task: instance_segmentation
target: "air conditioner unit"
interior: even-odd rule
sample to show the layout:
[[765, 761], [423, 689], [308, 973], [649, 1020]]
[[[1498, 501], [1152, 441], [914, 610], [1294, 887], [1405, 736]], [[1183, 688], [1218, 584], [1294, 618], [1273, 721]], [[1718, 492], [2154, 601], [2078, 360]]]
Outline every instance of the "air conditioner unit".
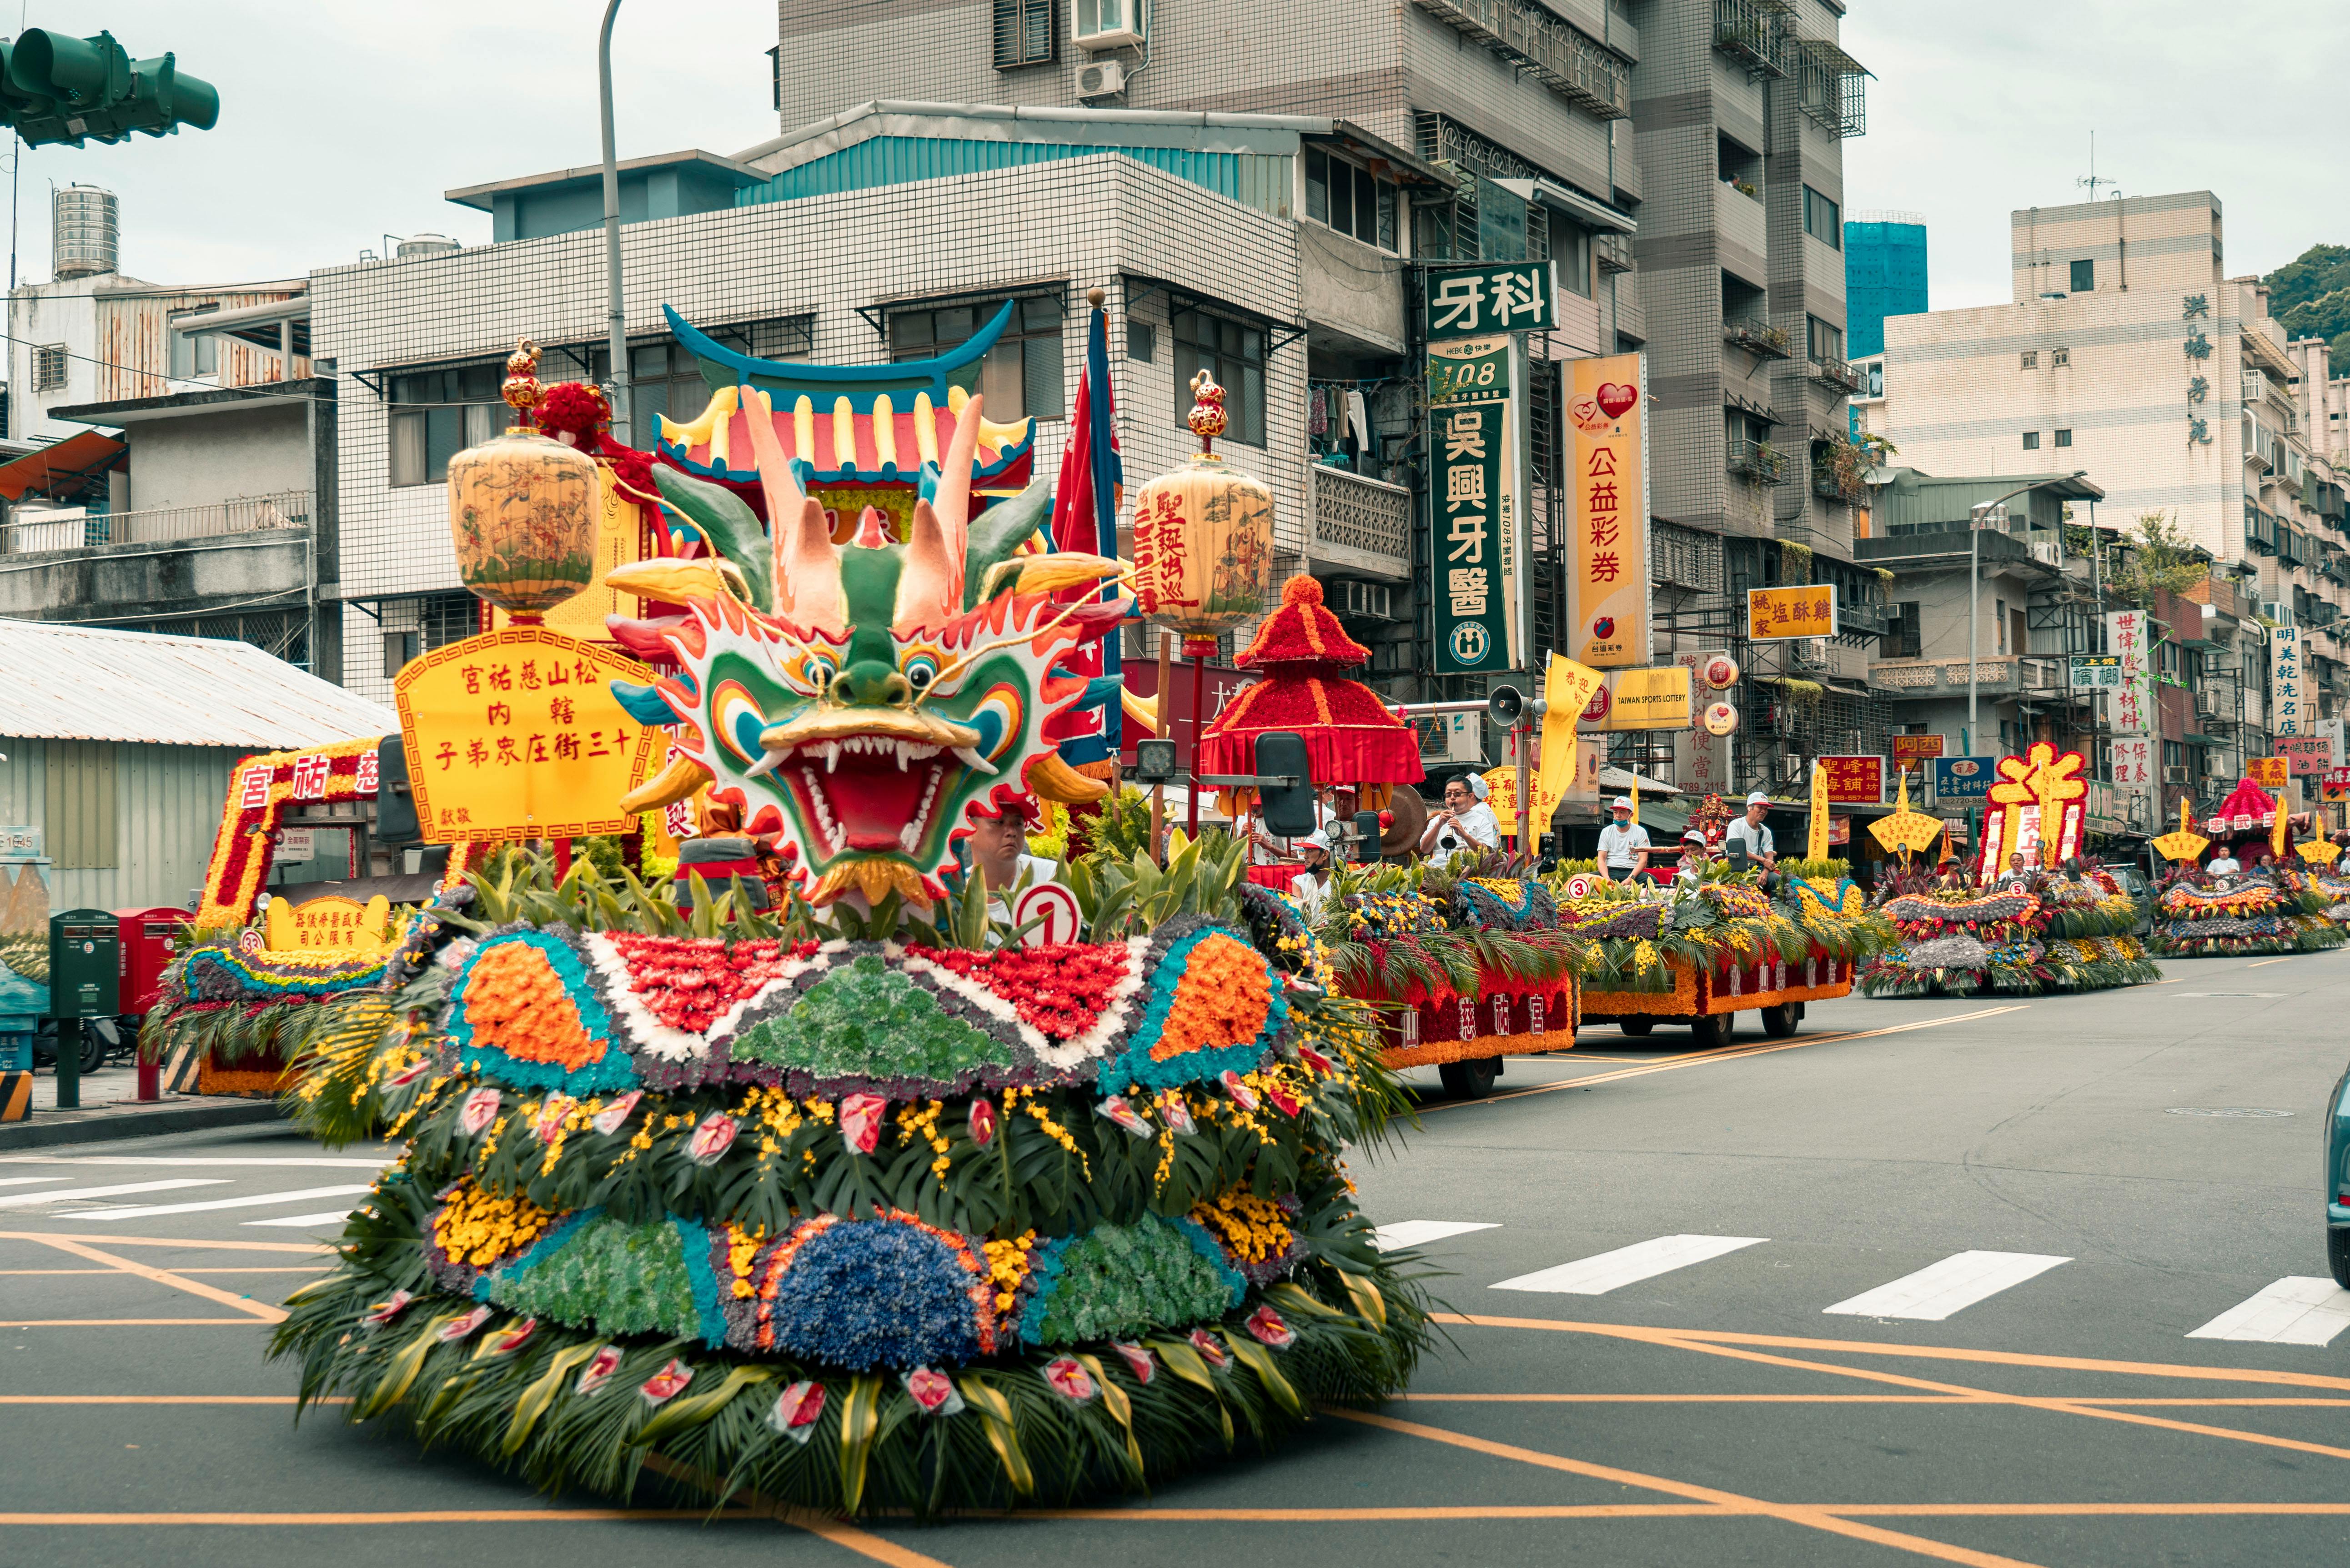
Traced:
[[1115, 60], [1102, 60], [1086, 64], [1078, 72], [1076, 92], [1081, 99], [1092, 99], [1118, 95], [1125, 90], [1127, 70], [1123, 64]]
[[1146, 0], [1073, 0], [1074, 41], [1078, 47], [1099, 51], [1142, 45], [1147, 30]]
[[1804, 759], [1799, 755], [1788, 754], [1780, 758], [1780, 780], [1784, 783], [1795, 783], [1803, 781], [1807, 775], [1808, 769]]
[[2061, 567], [2064, 564], [2064, 552], [2061, 541], [2033, 542], [2029, 547], [2033, 558], [2041, 563], [2051, 566]]
[[2188, 770], [2183, 764], [2167, 765], [2163, 768], [2164, 783], [2168, 784], [2184, 784], [2188, 783]]
[[1339, 612], [1348, 616], [1386, 620], [1394, 618], [1392, 607], [1393, 596], [1391, 587], [1387, 585], [1350, 580], [1342, 584]]
[[2195, 711], [2199, 717], [2208, 718], [2217, 717], [2220, 711], [2220, 700], [2216, 692], [2199, 691], [2195, 694]]

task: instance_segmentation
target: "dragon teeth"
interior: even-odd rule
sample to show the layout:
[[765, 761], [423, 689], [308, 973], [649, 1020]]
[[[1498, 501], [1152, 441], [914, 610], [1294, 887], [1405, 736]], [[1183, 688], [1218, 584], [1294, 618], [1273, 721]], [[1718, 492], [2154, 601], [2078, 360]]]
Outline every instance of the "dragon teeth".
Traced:
[[1000, 770], [979, 755], [973, 748], [966, 746], [953, 748], [953, 754], [966, 765], [981, 773], [991, 775], [995, 774]]

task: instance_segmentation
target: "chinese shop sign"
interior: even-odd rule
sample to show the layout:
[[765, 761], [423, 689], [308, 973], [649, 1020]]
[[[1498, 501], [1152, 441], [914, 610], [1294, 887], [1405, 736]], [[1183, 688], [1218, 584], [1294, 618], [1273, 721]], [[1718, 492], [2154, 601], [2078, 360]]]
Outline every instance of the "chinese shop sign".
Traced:
[[1582, 711], [1577, 724], [1582, 731], [1643, 731], [1687, 729], [1692, 722], [1693, 708], [1691, 671], [1685, 665], [1674, 664], [1609, 671]]
[[1748, 590], [1749, 637], [1750, 640], [1777, 640], [1835, 636], [1838, 628], [1838, 606], [1834, 584], [1809, 584]]
[[2272, 690], [2271, 732], [2278, 736], [2297, 736], [2309, 732], [2303, 701], [2303, 648], [2298, 627], [2276, 627], [2270, 630]]
[[2114, 734], [2150, 734], [2153, 709], [2148, 617], [2140, 609], [2109, 612], [2105, 618], [2107, 649], [2119, 659], [2119, 684], [2113, 689], [2107, 707], [2108, 726]]
[[2116, 738], [2110, 744], [2112, 783], [2118, 787], [2136, 789], [2150, 787], [2156, 783], [2154, 741], [2148, 736]]
[[1825, 777], [1828, 801], [1835, 804], [1882, 804], [1887, 761], [1883, 755], [1824, 755], [1815, 760]]
[[1574, 514], [1567, 586], [1568, 652], [1576, 661], [1597, 669], [1643, 665], [1650, 656], [1649, 615], [1648, 441], [1645, 360], [1637, 353], [1574, 361], [1566, 410], [1574, 434], [1571, 450]]
[[2282, 756], [2246, 758], [2245, 770], [2247, 779], [2262, 789], [2273, 792], [2284, 789], [2290, 775], [2289, 761]]
[[610, 693], [613, 680], [650, 684], [651, 670], [607, 649], [540, 628], [511, 628], [448, 645], [407, 664], [395, 685], [420, 825], [431, 842], [521, 840], [625, 831], [631, 822], [617, 803], [647, 776], [667, 746], [660, 730], [638, 724]]
[[2295, 777], [2324, 774], [2331, 765], [2330, 744], [2324, 738], [2314, 736], [2279, 737], [2273, 743], [2276, 753], [2287, 760], [2290, 776]]
[[1518, 557], [1522, 523], [1514, 352], [1508, 338], [1491, 338], [1439, 345], [1430, 356], [1430, 392], [1448, 388], [1430, 407], [1433, 661], [1438, 673], [1487, 673], [1516, 668], [1520, 628]]
[[2074, 655], [2070, 659], [2070, 689], [2075, 691], [2118, 691], [2122, 683], [2121, 661], [2118, 655]]
[[2350, 767], [2334, 767], [2327, 770], [2321, 779], [2321, 791], [2324, 801], [2334, 802], [2350, 799]]
[[1530, 262], [1437, 265], [1426, 266], [1422, 337], [1430, 343], [1508, 332], [1550, 330], [1555, 325], [1552, 264], [1545, 260]]

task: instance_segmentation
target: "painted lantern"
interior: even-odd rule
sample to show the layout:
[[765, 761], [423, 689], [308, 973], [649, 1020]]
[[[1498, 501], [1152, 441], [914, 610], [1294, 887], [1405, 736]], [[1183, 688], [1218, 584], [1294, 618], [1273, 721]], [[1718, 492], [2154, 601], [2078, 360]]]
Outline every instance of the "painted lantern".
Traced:
[[1182, 636], [1186, 659], [1212, 657], [1217, 638], [1238, 623], [1263, 612], [1272, 584], [1274, 506], [1270, 489], [1259, 480], [1229, 468], [1211, 450], [1213, 440], [1226, 429], [1225, 393], [1203, 370], [1192, 379], [1195, 404], [1188, 421], [1201, 441], [1201, 451], [1180, 466], [1143, 484], [1135, 504], [1133, 525], [1137, 601], [1139, 613]]
[[463, 584], [479, 597], [520, 618], [532, 619], [585, 590], [593, 579], [598, 476], [596, 463], [586, 454], [528, 426], [543, 390], [535, 375], [538, 348], [525, 337], [508, 359], [504, 398], [516, 411], [516, 424], [499, 437], [454, 455], [448, 469], [450, 525]]

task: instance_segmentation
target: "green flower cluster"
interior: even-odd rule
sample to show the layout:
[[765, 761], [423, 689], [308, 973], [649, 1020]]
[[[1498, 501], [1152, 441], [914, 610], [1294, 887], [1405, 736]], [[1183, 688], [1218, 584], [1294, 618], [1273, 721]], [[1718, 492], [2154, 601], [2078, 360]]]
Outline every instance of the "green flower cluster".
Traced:
[[499, 1279], [491, 1290], [494, 1302], [518, 1312], [577, 1324], [592, 1324], [602, 1334], [658, 1333], [681, 1336], [697, 1334], [701, 1328], [680, 1234], [674, 1224], [634, 1225], [608, 1218], [595, 1219], [546, 1262], [514, 1277]]
[[868, 952], [811, 988], [788, 1012], [744, 1031], [731, 1045], [734, 1060], [754, 1060], [825, 1077], [908, 1077], [952, 1082], [984, 1066], [1009, 1064], [1010, 1053], [989, 1034], [941, 1011], [936, 995], [888, 968], [880, 957]]
[[1031, 1311], [1041, 1309], [1038, 1336], [1045, 1345], [1057, 1345], [1134, 1335], [1155, 1325], [1189, 1324], [1215, 1318], [1232, 1304], [1232, 1291], [1222, 1271], [1201, 1252], [1179, 1226], [1148, 1215], [1137, 1225], [1101, 1225], [1057, 1251], [1058, 1274]]

